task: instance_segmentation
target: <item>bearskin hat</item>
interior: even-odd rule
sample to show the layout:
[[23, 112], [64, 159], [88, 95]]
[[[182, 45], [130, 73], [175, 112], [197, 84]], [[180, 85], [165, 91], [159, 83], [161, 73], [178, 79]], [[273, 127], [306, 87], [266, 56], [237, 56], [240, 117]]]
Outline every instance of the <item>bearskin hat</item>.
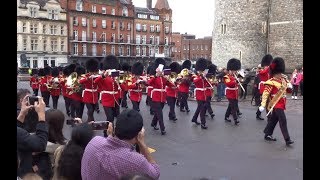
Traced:
[[38, 76], [45, 76], [44, 69], [42, 68], [40, 68], [38, 72]]
[[38, 74], [38, 69], [32, 69], [31, 75], [34, 76], [32, 75]]
[[285, 71], [285, 64], [284, 60], [280, 57], [277, 57], [273, 59], [269, 67], [270, 69], [270, 74], [272, 75], [282, 73], [286, 72]]
[[208, 66], [213, 64], [211, 60], [207, 60], [207, 68]]
[[134, 63], [132, 67], [132, 72], [131, 70], [132, 74], [136, 75], [140, 75], [140, 77], [143, 73], [144, 67], [142, 63], [141, 62], [138, 62]]
[[53, 69], [52, 67], [52, 72], [51, 73], [53, 77], [58, 77], [59, 75], [59, 71], [58, 67], [54, 67]]
[[126, 71], [130, 71], [131, 67], [128, 63], [123, 63], [121, 66], [121, 70]]
[[156, 69], [159, 65], [160, 64], [166, 65], [165, 60], [162, 58], [156, 58], [155, 63], [155, 65]]
[[236, 71], [241, 69], [241, 64], [240, 60], [233, 58], [229, 60], [227, 64], [227, 70], [232, 70]]
[[103, 70], [112, 69], [118, 69], [120, 65], [119, 61], [117, 57], [113, 55], [110, 55], [106, 56], [103, 60]]
[[70, 74], [68, 67], [67, 65], [66, 67], [64, 67], [62, 71], [65, 76], [69, 76]]
[[176, 62], [172, 62], [169, 67], [170, 67], [171, 71], [171, 72], [175, 72], [175, 73], [179, 74], [181, 70], [181, 68], [180, 64]]
[[264, 56], [261, 61], [261, 65], [262, 67], [269, 66], [271, 62], [273, 59], [272, 55], [268, 54]]
[[98, 65], [99, 67], [99, 62], [95, 59], [92, 58], [86, 61], [86, 70], [89, 72], [97, 72], [99, 68]]
[[77, 66], [75, 69], [76, 74], [77, 72], [78, 77], [81, 75], [86, 73], [86, 71], [84, 67], [82, 66]]
[[207, 60], [203, 58], [199, 58], [196, 62], [196, 63], [195, 67], [196, 71], [204, 71], [207, 67]]
[[211, 76], [215, 76], [217, 70], [217, 66], [213, 64], [212, 64], [208, 66], [208, 72]]
[[191, 66], [192, 64], [190, 60], [185, 60], [182, 64], [181, 69], [185, 69], [185, 68], [189, 70], [191, 69]]
[[46, 66], [45, 68], [44, 66], [44, 74], [46, 75], [50, 75], [51, 74], [51, 70], [52, 70], [50, 66]]

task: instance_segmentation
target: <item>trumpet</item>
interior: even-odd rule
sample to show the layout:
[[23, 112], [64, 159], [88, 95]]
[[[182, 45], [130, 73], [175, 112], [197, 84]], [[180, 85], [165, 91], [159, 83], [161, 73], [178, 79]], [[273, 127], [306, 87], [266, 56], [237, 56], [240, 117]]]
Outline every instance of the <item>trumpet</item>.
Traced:
[[118, 78], [119, 83], [121, 84], [127, 81], [132, 78], [128, 73], [120, 72], [120, 74]]

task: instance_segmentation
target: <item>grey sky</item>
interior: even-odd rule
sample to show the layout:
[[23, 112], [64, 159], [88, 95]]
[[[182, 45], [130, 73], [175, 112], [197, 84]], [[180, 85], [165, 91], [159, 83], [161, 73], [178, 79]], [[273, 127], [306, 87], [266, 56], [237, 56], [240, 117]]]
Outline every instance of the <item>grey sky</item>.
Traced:
[[[196, 38], [201, 38], [205, 36], [212, 36], [213, 25], [214, 19], [214, 8], [215, 0], [195, 0], [197, 1], [191, 0], [167, 0], [173, 12], [173, 32], [187, 33], [196, 35]], [[146, 0], [133, 0], [133, 4], [138, 7], [146, 7]], [[157, 0], [153, 0], [153, 8], [155, 4]]]

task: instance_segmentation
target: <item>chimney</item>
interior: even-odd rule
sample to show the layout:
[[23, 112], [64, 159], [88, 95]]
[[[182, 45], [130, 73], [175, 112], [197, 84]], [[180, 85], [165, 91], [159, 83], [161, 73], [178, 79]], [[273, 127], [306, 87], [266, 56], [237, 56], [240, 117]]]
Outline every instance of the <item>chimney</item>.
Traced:
[[147, 2], [147, 7], [148, 9], [152, 9], [152, 0], [146, 0]]

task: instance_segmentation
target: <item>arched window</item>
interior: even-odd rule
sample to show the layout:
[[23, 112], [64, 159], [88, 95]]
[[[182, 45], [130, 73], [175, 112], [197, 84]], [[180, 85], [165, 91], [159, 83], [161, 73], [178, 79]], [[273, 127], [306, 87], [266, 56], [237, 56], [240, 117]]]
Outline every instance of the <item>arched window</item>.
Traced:
[[128, 11], [127, 7], [124, 6], [122, 10], [122, 15], [124, 16], [128, 16]]

